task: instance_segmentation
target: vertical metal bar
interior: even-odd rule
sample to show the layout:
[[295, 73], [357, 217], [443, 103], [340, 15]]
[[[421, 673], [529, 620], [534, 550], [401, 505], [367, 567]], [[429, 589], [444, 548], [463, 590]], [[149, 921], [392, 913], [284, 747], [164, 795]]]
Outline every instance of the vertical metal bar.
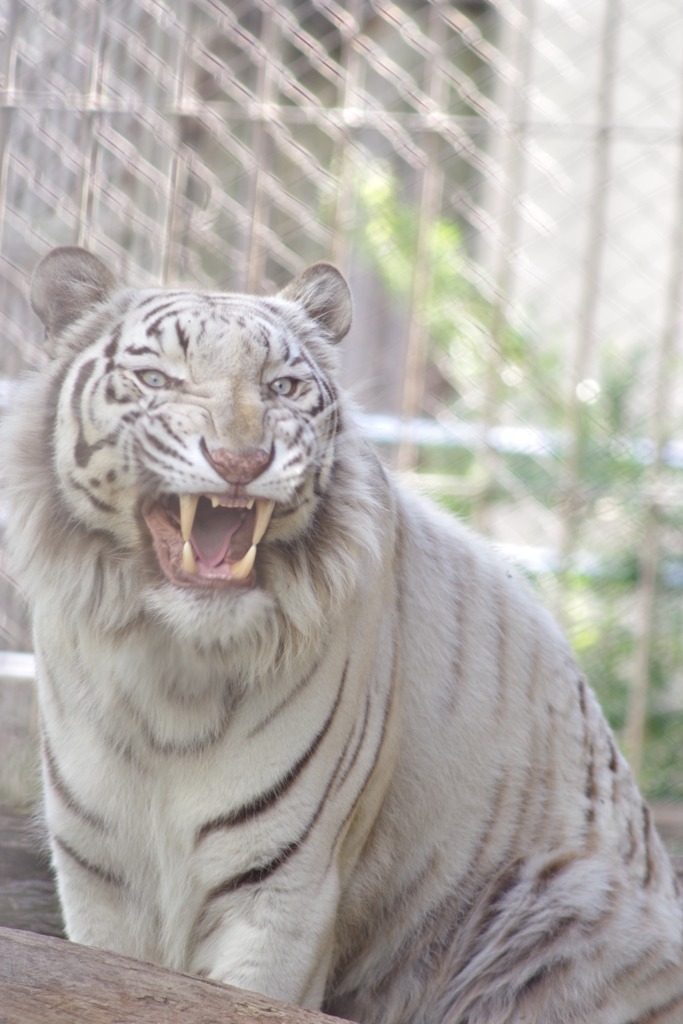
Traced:
[[4, 41], [1, 62], [2, 87], [5, 95], [3, 107], [0, 113], [0, 252], [2, 244], [8, 180], [11, 130], [15, 106], [15, 73], [16, 65], [15, 38], [19, 17], [19, 0], [12, 0], [9, 13], [7, 34]]
[[[174, 276], [174, 259], [176, 247], [178, 197], [186, 179], [186, 165], [179, 152], [179, 121], [185, 95], [187, 67], [187, 47], [178, 42], [176, 48], [175, 95], [173, 99], [173, 114], [176, 124], [176, 151], [172, 154], [167, 181], [166, 210], [162, 243], [161, 285], [167, 286]], [[186, 38], [191, 31], [189, 6], [186, 0], [183, 4], [183, 22]]]
[[88, 78], [88, 90], [83, 109], [80, 151], [83, 155], [79, 209], [79, 217], [76, 236], [76, 245], [87, 246], [89, 241], [92, 218], [94, 214], [93, 191], [93, 178], [95, 173], [97, 160], [97, 142], [95, 129], [96, 119], [101, 108], [102, 92], [102, 74], [101, 59], [103, 34], [102, 19], [102, 5], [95, 3], [91, 11], [90, 64]]
[[[346, 148], [346, 136], [343, 135], [338, 145], [334, 161], [338, 169], [337, 176], [338, 183], [333, 220], [334, 239], [332, 253], [332, 261], [345, 275], [349, 274], [350, 249], [349, 225], [353, 219], [355, 206], [354, 169], [350, 164]], [[348, 37], [343, 41], [341, 53], [341, 66], [344, 76], [343, 90], [339, 90], [342, 94], [338, 99], [344, 125], [344, 132], [353, 131], [353, 126], [350, 122], [349, 111], [359, 105], [359, 82], [362, 69], [360, 54], [355, 50], [353, 37]], [[360, 29], [362, 24], [363, 0], [351, 0], [348, 11]]]
[[[246, 292], [255, 293], [259, 291], [263, 283], [266, 255], [261, 236], [261, 229], [267, 221], [268, 201], [261, 182], [261, 169], [269, 160], [271, 147], [266, 125], [266, 112], [268, 105], [274, 101], [274, 88], [273, 61], [268, 58], [259, 69], [258, 84], [258, 95], [260, 114], [255, 115], [260, 119], [254, 124], [254, 140], [253, 151], [255, 168], [249, 204], [250, 228], [248, 244], [247, 268], [245, 286]], [[275, 23], [271, 10], [267, 8], [262, 11], [261, 41], [264, 51], [270, 56], [273, 52], [275, 41]]]
[[665, 302], [663, 327], [657, 354], [657, 369], [651, 416], [651, 435], [656, 450], [648, 484], [644, 490], [643, 534], [640, 555], [639, 615], [640, 623], [634, 666], [634, 672], [624, 737], [626, 750], [636, 779], [640, 777], [646, 717], [650, 654], [653, 628], [660, 532], [661, 528], [658, 495], [664, 465], [663, 454], [671, 429], [671, 402], [672, 382], [676, 376], [677, 350], [681, 328], [681, 307], [683, 284], [683, 77], [681, 83], [681, 117], [678, 142], [678, 165], [675, 183], [673, 228], [671, 237], [670, 260]]
[[560, 582], [557, 612], [562, 619], [564, 611], [562, 603], [569, 563], [575, 546], [582, 503], [581, 484], [582, 439], [585, 410], [578, 393], [578, 386], [587, 376], [590, 359], [597, 344], [596, 327], [606, 235], [612, 148], [614, 91], [617, 60], [617, 47], [621, 18], [621, 0], [605, 0], [601, 37], [601, 51], [597, 122], [592, 180], [588, 210], [588, 223], [582, 289], [574, 363], [570, 375], [570, 391], [566, 401], [570, 443], [563, 483], [563, 501], [561, 511], [562, 533], [560, 552]]
[[480, 531], [487, 532], [486, 514], [500, 456], [487, 442], [491, 428], [498, 422], [501, 397], [500, 377], [504, 337], [514, 284], [516, 252], [519, 242], [520, 218], [519, 211], [526, 167], [526, 149], [528, 130], [528, 89], [532, 79], [534, 46], [535, 0], [523, 0], [520, 6], [521, 19], [517, 31], [515, 43], [515, 65], [519, 73], [518, 85], [511, 98], [504, 164], [507, 174], [495, 273], [496, 289], [491, 311], [490, 340], [483, 419], [484, 445], [480, 457], [483, 470], [482, 483], [475, 497], [473, 508], [473, 521]]
[[[417, 244], [412, 289], [401, 413], [402, 426], [396, 461], [398, 471], [407, 471], [415, 468], [418, 454], [417, 447], [406, 427], [422, 408], [428, 337], [428, 305], [432, 282], [433, 270], [429, 249], [429, 234], [440, 212], [443, 183], [443, 175], [439, 162], [439, 135], [436, 124], [425, 140], [426, 165], [422, 173]], [[428, 64], [429, 93], [439, 114], [447, 114], [446, 83], [440, 70], [445, 24], [440, 11], [443, 0], [432, 0], [429, 25], [429, 36], [439, 47], [439, 57]]]
[[[11, 0], [8, 15], [7, 30], [0, 52], [0, 86], [4, 94], [0, 118], [0, 253], [4, 254], [4, 224], [7, 195], [12, 128], [15, 111], [15, 80], [16, 58], [15, 42], [19, 19], [19, 0]], [[0, 633], [16, 648], [24, 647], [27, 642], [25, 631], [10, 628], [14, 625], [6, 610], [13, 607], [13, 596], [19, 589], [17, 584], [2, 568], [0, 564]], [[8, 298], [5, 278], [0, 273], [0, 299], [3, 309], [9, 312], [11, 308]], [[12, 368], [5, 352], [1, 351], [2, 359], [0, 367], [4, 376], [8, 376]], [[24, 351], [20, 350], [23, 358], [29, 363]], [[36, 700], [34, 683], [32, 700]], [[2, 558], [2, 551], [0, 547], [0, 563]]]

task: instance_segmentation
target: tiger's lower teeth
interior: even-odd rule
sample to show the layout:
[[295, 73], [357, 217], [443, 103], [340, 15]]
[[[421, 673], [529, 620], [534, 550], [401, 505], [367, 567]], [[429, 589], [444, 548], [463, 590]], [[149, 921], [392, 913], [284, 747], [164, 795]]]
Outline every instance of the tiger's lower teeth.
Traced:
[[[232, 577], [241, 581], [246, 579], [249, 575], [254, 565], [257, 549], [256, 545], [253, 544], [242, 559], [234, 563], [230, 563], [230, 572]], [[182, 556], [182, 567], [185, 572], [192, 575], [199, 575], [199, 570], [191, 543], [188, 541], [184, 542]]]
[[193, 550], [189, 540], [186, 540], [183, 546], [182, 559], [182, 567], [185, 572], [193, 575], [197, 575], [199, 571], [195, 558]]
[[[244, 505], [240, 520], [244, 521], [247, 511], [256, 506], [252, 544], [242, 559], [234, 563], [228, 563], [230, 567], [230, 576], [234, 579], [240, 581], [246, 580], [253, 568], [257, 551], [257, 546], [267, 530], [274, 508], [274, 501], [263, 499], [251, 499]], [[200, 495], [179, 494], [181, 533], [184, 542], [182, 552], [182, 567], [185, 573], [192, 575], [200, 575], [200, 569], [197, 563], [192, 545], [190, 541]], [[232, 503], [222, 502], [215, 495], [209, 499], [214, 509], [222, 504], [233, 508]]]
[[252, 570], [255, 560], [257, 550], [256, 545], [252, 545], [244, 557], [239, 561], [230, 565], [231, 574], [235, 579], [242, 580], [246, 579]]

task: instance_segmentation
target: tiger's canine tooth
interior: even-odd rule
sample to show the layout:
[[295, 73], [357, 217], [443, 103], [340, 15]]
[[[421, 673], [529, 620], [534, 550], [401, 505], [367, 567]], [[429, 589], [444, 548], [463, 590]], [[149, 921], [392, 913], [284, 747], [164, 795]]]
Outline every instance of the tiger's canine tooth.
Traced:
[[211, 499], [212, 506], [214, 509], [219, 506], [220, 503], [218, 498], [214, 496]]
[[183, 569], [186, 573], [195, 575], [198, 574], [198, 569], [191, 544], [190, 544], [189, 540], [184, 543], [182, 555], [182, 565]]
[[179, 494], [181, 528], [181, 533], [184, 541], [189, 541], [191, 534], [197, 506], [199, 499], [199, 495]]
[[256, 499], [256, 516], [252, 544], [257, 545], [260, 541], [265, 533], [269, 523], [274, 507], [275, 502], [271, 500], [261, 499]]
[[253, 508], [254, 504], [254, 500], [253, 498], [248, 501], [248, 502], [246, 506], [247, 510], [251, 510]]
[[238, 580], [243, 580], [247, 578], [253, 567], [257, 549], [253, 543], [243, 558], [239, 561], [230, 565], [230, 570], [232, 577]]

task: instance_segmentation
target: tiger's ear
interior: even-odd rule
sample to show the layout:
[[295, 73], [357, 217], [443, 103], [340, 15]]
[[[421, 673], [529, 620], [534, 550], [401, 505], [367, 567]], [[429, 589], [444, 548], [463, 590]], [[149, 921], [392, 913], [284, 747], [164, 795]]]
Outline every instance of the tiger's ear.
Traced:
[[81, 247], [56, 247], [40, 261], [34, 271], [31, 284], [30, 300], [33, 309], [46, 327], [46, 347], [50, 354], [54, 354], [55, 340], [61, 333], [88, 312], [93, 306], [104, 301], [116, 287], [116, 280], [107, 267], [94, 255]]
[[302, 305], [310, 317], [318, 322], [330, 333], [332, 343], [337, 344], [349, 331], [352, 318], [352, 297], [348, 286], [343, 276], [332, 264], [319, 262], [308, 267], [284, 287], [279, 293], [279, 297]]

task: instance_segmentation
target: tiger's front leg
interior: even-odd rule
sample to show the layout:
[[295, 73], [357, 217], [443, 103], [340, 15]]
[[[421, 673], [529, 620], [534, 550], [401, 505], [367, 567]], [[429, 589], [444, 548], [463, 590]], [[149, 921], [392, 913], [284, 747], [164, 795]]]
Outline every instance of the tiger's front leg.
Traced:
[[227, 881], [207, 894], [195, 927], [190, 969], [194, 973], [288, 1002], [314, 1009], [321, 1007], [332, 952], [332, 940], [339, 896], [339, 880], [336, 865], [321, 873], [313, 856], [304, 848], [280, 853], [281, 860]]

